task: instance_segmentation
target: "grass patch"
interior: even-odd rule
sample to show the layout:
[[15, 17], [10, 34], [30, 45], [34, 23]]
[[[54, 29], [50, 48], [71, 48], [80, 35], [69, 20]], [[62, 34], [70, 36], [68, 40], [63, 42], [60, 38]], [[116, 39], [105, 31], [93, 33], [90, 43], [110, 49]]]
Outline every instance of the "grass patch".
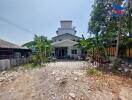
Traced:
[[20, 67], [25, 70], [30, 69], [32, 69], [36, 67], [31, 64], [33, 63], [27, 63], [29, 64], [25, 64]]
[[17, 66], [12, 66], [10, 69], [0, 70], [0, 73], [4, 71], [8, 72], [17, 71], [18, 72], [19, 71], [23, 71], [32, 70], [36, 68], [41, 68], [47, 66], [45, 64], [41, 65], [35, 65], [32, 63], [26, 63], [28, 64], [24, 64]]
[[91, 68], [87, 69], [87, 75], [94, 76], [102, 76], [102, 72], [101, 72], [94, 68]]

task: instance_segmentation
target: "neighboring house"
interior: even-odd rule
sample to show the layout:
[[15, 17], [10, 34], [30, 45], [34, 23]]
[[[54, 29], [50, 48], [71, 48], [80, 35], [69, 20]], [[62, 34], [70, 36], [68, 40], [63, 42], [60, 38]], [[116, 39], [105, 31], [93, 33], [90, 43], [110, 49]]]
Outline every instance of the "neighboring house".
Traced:
[[11, 66], [15, 66], [26, 63], [27, 62], [29, 57], [30, 57], [31, 51], [30, 49], [22, 47], [6, 41], [0, 39], [0, 69], [6, 69], [7, 67], [10, 68]]
[[57, 36], [52, 38], [52, 45], [51, 43], [53, 50], [53, 54], [58, 58], [68, 58], [66, 57], [73, 58], [78, 58], [76, 57], [81, 56], [82, 52], [83, 51], [79, 48], [78, 47], [77, 45], [80, 39], [80, 37], [76, 36], [76, 32], [75, 27], [72, 26], [72, 21], [69, 21], [65, 20], [67, 21], [62, 21], [60, 22], [61, 26], [62, 27], [57, 29], [59, 30], [56, 31]]

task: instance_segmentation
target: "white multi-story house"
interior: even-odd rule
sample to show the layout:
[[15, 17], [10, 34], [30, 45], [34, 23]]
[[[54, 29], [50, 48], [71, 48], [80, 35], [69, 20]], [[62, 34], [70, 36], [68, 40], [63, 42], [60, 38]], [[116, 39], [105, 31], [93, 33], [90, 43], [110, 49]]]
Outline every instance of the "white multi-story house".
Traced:
[[60, 21], [61, 27], [62, 28], [58, 28], [58, 30], [56, 32], [57, 36], [53, 37], [52, 40], [53, 43], [51, 44], [53, 48], [53, 54], [58, 58], [65, 58], [69, 57], [72, 58], [76, 58], [80, 56], [81, 56], [82, 51], [77, 45], [80, 38], [81, 37], [76, 36], [76, 32], [78, 32], [74, 29], [76, 28], [72, 26], [72, 21], [64, 20], [66, 21]]

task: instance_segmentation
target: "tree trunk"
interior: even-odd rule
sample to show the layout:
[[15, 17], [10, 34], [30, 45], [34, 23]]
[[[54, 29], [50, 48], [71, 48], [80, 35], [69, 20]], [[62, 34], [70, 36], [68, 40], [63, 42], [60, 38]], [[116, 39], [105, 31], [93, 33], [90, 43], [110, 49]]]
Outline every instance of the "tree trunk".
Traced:
[[132, 36], [132, 27], [131, 29], [132, 23], [132, 19], [131, 21], [132, 17], [131, 19], [132, 7], [131, 9], [132, 5], [132, 3], [131, 5], [132, 1], [128, 0], [128, 19], [129, 17], [128, 24], [129, 36]]
[[113, 62], [113, 66], [115, 69], [115, 67], [118, 62], [117, 61], [118, 57], [118, 53], [119, 49], [120, 39], [121, 27], [121, 16], [119, 19], [119, 31], [117, 33], [117, 37], [116, 41], [117, 39], [116, 48], [115, 56]]

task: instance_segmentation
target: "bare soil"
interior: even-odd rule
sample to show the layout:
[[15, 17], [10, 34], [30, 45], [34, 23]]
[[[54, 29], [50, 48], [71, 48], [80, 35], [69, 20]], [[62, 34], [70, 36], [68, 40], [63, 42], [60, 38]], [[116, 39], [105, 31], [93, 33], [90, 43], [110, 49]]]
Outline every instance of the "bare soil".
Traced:
[[45, 67], [22, 71], [23, 70], [15, 71], [11, 71], [1, 72], [0, 75], [0, 100], [132, 100], [132, 80], [129, 78], [120, 77], [115, 75], [110, 74], [106, 74], [101, 76], [91, 76], [87, 75], [86, 71], [89, 66], [90, 65], [86, 62], [80, 61], [62, 61], [58, 62], [48, 63]]

